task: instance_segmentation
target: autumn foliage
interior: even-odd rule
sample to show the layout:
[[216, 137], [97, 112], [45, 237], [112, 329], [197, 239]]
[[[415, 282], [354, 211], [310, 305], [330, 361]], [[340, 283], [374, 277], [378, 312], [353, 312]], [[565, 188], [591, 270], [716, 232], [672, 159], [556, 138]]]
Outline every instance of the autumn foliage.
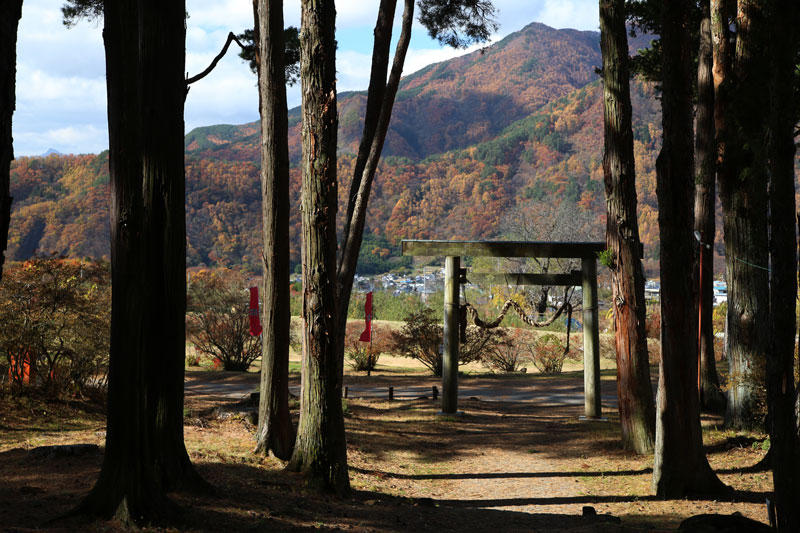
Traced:
[[6, 382], [14, 392], [27, 388], [36, 388], [54, 396], [86, 394], [104, 388], [108, 369], [110, 313], [110, 272], [107, 264], [64, 259], [56, 257], [38, 257], [17, 265], [10, 265], [4, 273], [0, 291], [0, 383]]
[[[527, 209], [564, 203], [601, 230], [606, 225], [602, 175], [602, 89], [593, 69], [600, 61], [597, 33], [552, 29], [535, 23], [486, 49], [420, 70], [402, 80], [385, 149], [372, 189], [360, 265], [362, 272], [382, 272], [401, 264], [397, 243], [403, 238], [482, 239], [510, 237], [503, 217], [524, 204]], [[187, 259], [189, 266], [222, 267], [260, 272], [261, 234], [258, 126], [253, 124], [200, 127], [186, 134], [186, 175]], [[14, 198], [8, 258], [23, 261], [37, 252], [56, 252], [71, 257], [108, 257], [108, 160], [106, 152], [96, 155], [21, 157], [12, 163], [11, 194]], [[636, 80], [631, 85], [640, 231], [645, 250], [645, 268], [653, 272], [658, 264], [655, 159], [659, 147], [660, 113], [654, 86]], [[343, 93], [338, 96], [340, 120], [338, 169], [339, 213], [343, 217], [362, 123], [365, 93]], [[290, 252], [293, 267], [299, 263], [300, 239], [299, 110], [290, 111], [290, 149], [292, 160], [290, 188]]]

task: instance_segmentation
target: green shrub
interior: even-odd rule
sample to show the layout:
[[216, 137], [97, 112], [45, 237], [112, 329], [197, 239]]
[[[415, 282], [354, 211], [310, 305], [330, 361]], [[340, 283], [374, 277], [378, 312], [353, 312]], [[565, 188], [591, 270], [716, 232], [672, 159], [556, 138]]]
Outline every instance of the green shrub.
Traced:
[[375, 370], [380, 354], [372, 348], [368, 343], [364, 343], [356, 340], [345, 348], [345, 356], [348, 360], [353, 370], [369, 372]]

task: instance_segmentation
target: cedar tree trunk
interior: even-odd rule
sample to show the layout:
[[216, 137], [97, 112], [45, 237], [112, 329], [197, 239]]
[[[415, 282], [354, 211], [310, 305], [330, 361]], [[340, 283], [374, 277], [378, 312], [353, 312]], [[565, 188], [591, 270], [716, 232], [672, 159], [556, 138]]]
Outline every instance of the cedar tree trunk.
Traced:
[[15, 106], [16, 63], [16, 53], [18, 24], [21, 17], [22, 0], [5, 0], [0, 5], [0, 163], [0, 280], [1, 280], [7, 245], [12, 198], [10, 196], [10, 164], [13, 159], [12, 119]]
[[183, 441], [183, 386], [185, 355], [185, 229], [183, 135], [185, 13], [184, 2], [162, 4], [152, 0], [124, 0], [105, 3], [105, 31], [112, 203], [111, 207], [112, 309], [106, 449], [99, 480], [77, 511], [137, 523], [147, 523], [164, 515], [171, 508], [165, 497], [166, 490], [203, 484], [190, 463]]
[[699, 286], [697, 306], [700, 310], [699, 322], [700, 394], [702, 408], [715, 411], [724, 409], [724, 397], [720, 389], [715, 360], [712, 317], [713, 309], [713, 246], [715, 235], [715, 192], [716, 164], [714, 114], [714, 86], [713, 82], [710, 7], [709, 0], [703, 0], [701, 4], [702, 16], [700, 25], [697, 80], [698, 88], [696, 112], [695, 145], [695, 176], [694, 229], [701, 237], [699, 252], [703, 261], [698, 260], [697, 270], [702, 264], [702, 271], [699, 275]]
[[723, 490], [724, 486], [711, 469], [703, 450], [697, 382], [697, 313], [693, 288], [693, 260], [695, 245], [692, 214], [694, 183], [692, 119], [691, 44], [689, 27], [692, 4], [689, 0], [662, 3], [662, 23], [663, 71], [662, 96], [663, 146], [657, 161], [657, 192], [659, 212], [661, 290], [661, 341], [662, 349], [656, 411], [656, 443], [653, 474], [653, 485], [657, 495], [666, 498], [684, 497], [691, 494], [709, 494]]
[[795, 72], [798, 48], [797, 26], [800, 22], [800, 11], [795, 0], [775, 0], [771, 5], [770, 17], [762, 31], [770, 34], [771, 57], [770, 102], [770, 179], [769, 202], [770, 224], [770, 304], [771, 346], [767, 353], [767, 397], [768, 411], [767, 424], [771, 443], [772, 465], [778, 525], [779, 531], [800, 531], [800, 443], [797, 436], [797, 423], [794, 409], [795, 389], [794, 358], [796, 325], [795, 310], [797, 291], [797, 246], [795, 184], [795, 150], [794, 133], [797, 120], [797, 108], [793, 101], [797, 79]]
[[617, 384], [623, 447], [641, 454], [653, 453], [655, 428], [655, 410], [650, 378], [645, 326], [644, 276], [639, 252], [641, 248], [638, 226], [632, 127], [632, 112], [629, 87], [628, 50], [625, 20], [624, 0], [600, 0], [601, 45], [603, 61], [604, 103], [604, 177], [607, 207], [607, 248], [613, 254], [612, 276], [617, 366]]
[[[768, 293], [767, 173], [766, 134], [764, 114], [769, 108], [768, 96], [769, 68], [767, 42], [770, 37], [759, 20], [765, 16], [761, 2], [741, 0], [738, 9], [737, 34], [734, 66], [718, 87], [716, 95], [723, 122], [717, 126], [720, 159], [718, 166], [719, 191], [722, 207], [728, 289], [728, 301], [726, 349], [729, 371], [729, 388], [725, 423], [734, 428], [749, 428], [761, 425], [761, 415], [757, 412], [758, 390], [764, 380], [766, 355], [770, 344], [770, 328], [765, 326], [768, 322]], [[713, 15], [722, 27], [714, 39], [715, 45], [726, 40], [728, 32], [725, 14], [721, 10]]]
[[288, 469], [305, 473], [312, 485], [344, 496], [350, 492], [340, 382], [342, 363], [337, 356], [336, 226], [337, 194], [337, 129], [335, 9], [333, 0], [303, 0], [301, 4], [301, 59], [303, 156], [302, 161], [302, 187], [303, 343], [301, 410], [296, 442]]
[[288, 126], [286, 95], [284, 36], [282, 0], [259, 0], [256, 38], [260, 61], [258, 69], [261, 125], [261, 178], [264, 251], [262, 256], [264, 273], [262, 294], [264, 320], [258, 429], [256, 452], [267, 453], [271, 450], [276, 457], [285, 460], [290, 459], [295, 437], [288, 406], [288, 375], [290, 318], [289, 299], [289, 177]]

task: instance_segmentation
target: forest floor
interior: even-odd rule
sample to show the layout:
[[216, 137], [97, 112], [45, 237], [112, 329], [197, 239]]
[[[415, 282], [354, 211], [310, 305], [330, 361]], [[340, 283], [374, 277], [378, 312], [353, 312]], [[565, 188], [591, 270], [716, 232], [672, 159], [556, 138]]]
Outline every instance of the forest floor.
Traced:
[[[652, 497], [652, 456], [641, 457], [620, 450], [617, 410], [604, 404], [605, 421], [580, 422], [583, 406], [549, 401], [496, 401], [462, 398], [458, 417], [440, 417], [429, 393], [413, 399], [351, 398], [344, 400], [352, 497], [345, 500], [309, 491], [298, 474], [284, 472], [280, 460], [253, 455], [252, 403], [187, 386], [185, 440], [191, 457], [201, 475], [215, 487], [214, 495], [173, 494], [183, 513], [154, 530], [209, 531], [295, 531], [318, 530], [389, 531], [455, 530], [470, 531], [613, 531], [674, 530], [686, 517], [704, 513], [739, 513], [764, 523], [767, 518], [764, 502], [772, 488], [771, 473], [748, 470], [763, 457], [764, 435], [719, 430], [720, 419], [703, 416], [706, 452], [713, 469], [737, 492], [719, 499], [661, 500]], [[73, 520], [48, 522], [72, 509], [93, 485], [100, 468], [105, 427], [103, 410], [85, 401], [48, 402], [36, 397], [0, 398], [0, 531], [116, 531], [122, 528], [114, 522], [88, 523]], [[558, 390], [582, 388], [582, 373], [573, 370], [555, 378], [531, 373], [510, 378], [471, 375], [463, 381], [505, 388], [532, 387], [543, 395], [557, 397]], [[370, 377], [348, 374], [344, 382], [379, 388], [419, 381], [428, 389], [430, 379], [416, 368], [385, 369]], [[256, 383], [257, 375], [190, 370], [188, 382]], [[614, 391], [614, 371], [603, 371], [604, 394]], [[100, 448], [36, 448], [75, 444], [96, 444]], [[585, 507], [592, 507], [598, 516], [583, 516]]]

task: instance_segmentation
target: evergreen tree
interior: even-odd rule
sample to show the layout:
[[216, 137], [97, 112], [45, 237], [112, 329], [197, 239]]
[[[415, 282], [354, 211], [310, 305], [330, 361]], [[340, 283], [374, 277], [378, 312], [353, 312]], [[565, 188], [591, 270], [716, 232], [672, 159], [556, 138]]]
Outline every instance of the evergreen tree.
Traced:
[[22, 0], [7, 0], [0, 3], [0, 280], [2, 280], [2, 275], [9, 230], [12, 199], [10, 195], [10, 164], [14, 158], [12, 132], [12, 118], [15, 107], [16, 65], [16, 54], [18, 23], [21, 17]]
[[767, 140], [769, 155], [770, 292], [769, 296], [770, 308], [771, 345], [767, 352], [766, 371], [767, 402], [768, 406], [767, 426], [771, 444], [770, 450], [778, 531], [800, 531], [800, 445], [795, 407], [796, 390], [794, 368], [795, 336], [797, 329], [795, 310], [797, 294], [797, 213], [795, 197], [795, 129], [799, 118], [796, 98], [800, 81], [796, 67], [800, 58], [800, 33], [797, 29], [800, 22], [800, 8], [793, 0], [773, 0], [768, 4], [767, 21], [754, 20], [765, 25], [762, 35], [769, 36], [770, 78], [768, 82], [770, 106]]
[[661, 291], [661, 354], [656, 414], [656, 442], [653, 472], [653, 486], [658, 496], [667, 498], [684, 497], [690, 494], [709, 494], [724, 490], [724, 486], [711, 469], [703, 450], [697, 382], [698, 349], [696, 339], [697, 313], [694, 305], [692, 259], [694, 252], [693, 222], [692, 210], [694, 185], [693, 180], [692, 106], [690, 14], [693, 3], [689, 0], [662, 3], [662, 99], [663, 146], [657, 160], [657, 192], [659, 212]]
[[698, 50], [696, 118], [695, 123], [695, 177], [694, 230], [699, 237], [697, 269], [699, 280], [695, 306], [699, 309], [699, 382], [701, 407], [709, 410], [720, 411], [724, 408], [725, 399], [721, 392], [716, 367], [712, 318], [713, 310], [713, 287], [714, 263], [713, 246], [716, 229], [715, 217], [716, 189], [716, 164], [714, 110], [714, 94], [710, 4], [709, 0], [702, 0]]
[[[301, 79], [303, 99], [302, 104], [302, 187], [303, 343], [301, 410], [296, 442], [288, 469], [305, 473], [311, 485], [345, 495], [350, 491], [345, 434], [341, 398], [342, 360], [337, 357], [335, 331], [339, 308], [336, 291], [337, 130], [335, 8], [333, 0], [303, 0], [301, 4]], [[347, 313], [344, 301], [341, 312]]]
[[263, 453], [273, 452], [277, 458], [288, 460], [291, 456], [295, 435], [291, 422], [288, 404], [288, 376], [290, 319], [289, 296], [289, 183], [288, 120], [286, 97], [285, 53], [282, 0], [258, 0], [255, 9], [257, 30], [259, 94], [261, 125], [261, 181], [263, 234], [264, 250], [262, 255], [263, 275], [262, 295], [264, 324], [262, 352], [259, 417], [256, 451]]
[[184, 206], [183, 105], [186, 92], [184, 77], [185, 39], [185, 9], [183, 1], [165, 4], [152, 0], [122, 0], [106, 3], [104, 10], [112, 203], [111, 211], [112, 305], [106, 448], [98, 481], [76, 512], [136, 523], [147, 523], [171, 512], [165, 493], [176, 488], [204, 486], [190, 462], [183, 440], [183, 393], [185, 350], [185, 210]]
[[768, 43], [772, 33], [762, 22], [765, 8], [760, 1], [739, 0], [736, 18], [736, 49], [730, 48], [730, 4], [722, 0], [712, 2], [712, 26], [714, 46], [720, 48], [716, 53], [715, 78], [717, 106], [718, 183], [722, 208], [728, 290], [726, 351], [729, 371], [729, 387], [725, 423], [736, 428], [761, 426], [761, 418], [757, 412], [757, 389], [763, 381], [767, 354], [770, 345], [769, 310], [768, 250], [767, 199], [767, 185], [768, 181], [765, 112], [769, 107], [769, 96], [765, 86], [769, 79]]
[[652, 453], [655, 439], [655, 410], [652, 392], [645, 326], [644, 277], [640, 255], [641, 246], [638, 227], [632, 125], [628, 64], [628, 48], [625, 21], [624, 0], [600, 0], [601, 47], [603, 58], [604, 110], [604, 159], [603, 164], [607, 210], [606, 240], [613, 257], [612, 277], [617, 367], [617, 386], [623, 446], [642, 454]]

